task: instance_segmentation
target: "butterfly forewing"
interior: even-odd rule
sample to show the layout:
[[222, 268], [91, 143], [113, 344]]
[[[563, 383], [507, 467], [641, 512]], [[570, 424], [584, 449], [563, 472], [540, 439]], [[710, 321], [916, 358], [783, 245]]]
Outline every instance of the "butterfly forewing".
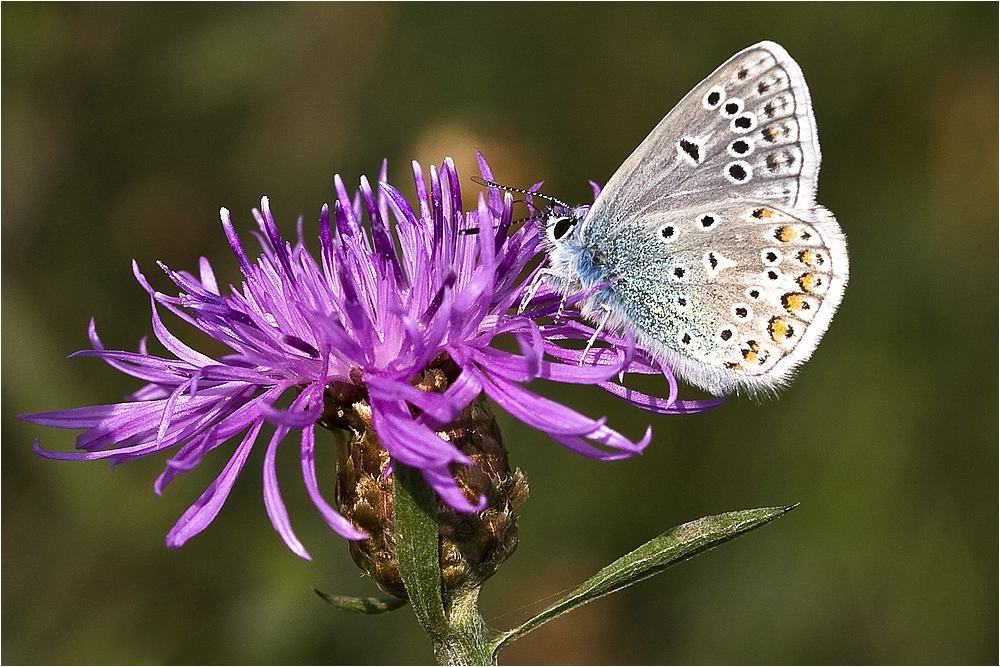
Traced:
[[[607, 233], [601, 228], [635, 219], [670, 206], [684, 206], [683, 202], [716, 198], [730, 186], [737, 186], [736, 193], [741, 195], [752, 190], [767, 198], [792, 204], [801, 208], [813, 205], [820, 158], [810, 97], [800, 68], [781, 46], [765, 41], [736, 54], [691, 91], [662, 120], [613, 175], [592, 208], [586, 224], [596, 228], [594, 234]], [[748, 177], [740, 175], [739, 162], [750, 165]]]

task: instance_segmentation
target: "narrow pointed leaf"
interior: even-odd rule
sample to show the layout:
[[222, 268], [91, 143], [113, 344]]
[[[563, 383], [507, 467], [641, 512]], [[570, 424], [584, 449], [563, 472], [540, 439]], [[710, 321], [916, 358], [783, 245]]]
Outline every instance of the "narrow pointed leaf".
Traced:
[[547, 622], [591, 601], [648, 578], [673, 565], [742, 535], [771, 521], [798, 505], [784, 507], [772, 507], [738, 511], [702, 518], [673, 528], [650, 541], [601, 570], [597, 574], [556, 603], [519, 627], [500, 634], [494, 642], [494, 653], [509, 642], [519, 638]]
[[314, 589], [318, 596], [332, 605], [346, 611], [354, 613], [373, 615], [395, 610], [405, 605], [408, 601], [404, 598], [390, 597], [356, 597], [328, 594], [318, 590]]
[[419, 622], [432, 641], [436, 641], [448, 633], [448, 625], [445, 615], [441, 593], [441, 580], [439, 558], [437, 512], [437, 498], [419, 470], [395, 461], [394, 466], [394, 520], [397, 538], [396, 544], [400, 575], [403, 580], [408, 596]]

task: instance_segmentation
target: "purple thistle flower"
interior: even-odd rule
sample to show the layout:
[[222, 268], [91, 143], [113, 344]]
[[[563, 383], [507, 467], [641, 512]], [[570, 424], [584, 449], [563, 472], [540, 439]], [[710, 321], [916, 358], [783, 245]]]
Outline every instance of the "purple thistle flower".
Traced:
[[[362, 393], [371, 407], [372, 428], [393, 460], [418, 469], [443, 500], [459, 511], [481, 511], [485, 498], [467, 499], [456, 483], [450, 466], [474, 462], [434, 432], [455, 418], [482, 392], [511, 414], [580, 454], [609, 461], [642, 452], [652, 433], [635, 443], [606, 425], [520, 386], [534, 378], [598, 385], [636, 406], [659, 413], [692, 413], [718, 404], [719, 400], [679, 401], [674, 376], [625, 337], [600, 331], [597, 346], [568, 350], [557, 342], [590, 340], [595, 329], [579, 320], [570, 298], [557, 322], [552, 322], [562, 298], [543, 284], [524, 309], [518, 309], [542, 265], [527, 270], [540, 249], [537, 226], [528, 224], [510, 235], [512, 199], [492, 188], [474, 211], [462, 213], [458, 174], [449, 158], [438, 172], [432, 165], [428, 182], [418, 163], [413, 164], [418, 203], [415, 211], [387, 181], [385, 162], [375, 191], [364, 177], [353, 199], [337, 176], [333, 220], [326, 205], [320, 217], [318, 260], [304, 247], [301, 217], [295, 245], [281, 239], [266, 197], [255, 215], [262, 254], [254, 261], [247, 254], [225, 208], [221, 212], [223, 226], [244, 278], [224, 296], [206, 259], [201, 258], [199, 276], [161, 266], [180, 291], [177, 297], [155, 291], [133, 262], [134, 276], [151, 297], [153, 333], [171, 356], [152, 355], [142, 340], [137, 353], [105, 349], [91, 321], [89, 335], [93, 348], [76, 354], [97, 357], [148, 384], [120, 403], [19, 416], [37, 424], [86, 431], [77, 437], [77, 452], [64, 453], [35, 448], [43, 457], [72, 460], [111, 459], [112, 465], [164, 450], [178, 448], [154, 486], [157, 495], [180, 473], [195, 468], [210, 451], [243, 434], [221, 474], [168, 532], [167, 545], [176, 548], [206, 528], [220, 511], [267, 420], [277, 427], [268, 443], [264, 463], [264, 502], [270, 520], [288, 547], [304, 559], [310, 557], [293, 532], [279, 489], [275, 466], [277, 448], [291, 430], [300, 430], [302, 472], [308, 494], [330, 527], [348, 540], [367, 537], [321, 496], [314, 461], [315, 426], [324, 416], [325, 398], [343, 389]], [[229, 348], [232, 352], [214, 360], [181, 342], [162, 324], [160, 306]], [[419, 390], [412, 382], [426, 367], [449, 357], [460, 371], [442, 394]], [[663, 374], [669, 382], [670, 396], [662, 399], [630, 390], [614, 380], [628, 373]], [[505, 352], [489, 345], [499, 334], [514, 336], [520, 353]], [[484, 159], [480, 156], [482, 176], [493, 178]], [[286, 410], [275, 405], [285, 395], [292, 399]]]

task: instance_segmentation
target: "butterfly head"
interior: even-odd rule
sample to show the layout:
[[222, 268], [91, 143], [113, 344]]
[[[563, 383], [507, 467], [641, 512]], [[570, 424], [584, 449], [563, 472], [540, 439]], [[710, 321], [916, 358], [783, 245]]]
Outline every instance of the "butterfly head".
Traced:
[[538, 217], [539, 237], [547, 256], [546, 280], [565, 296], [574, 292], [595, 287], [608, 281], [609, 275], [601, 249], [589, 244], [586, 234], [590, 205], [572, 207], [560, 204], [554, 204], [543, 209]]
[[[527, 195], [527, 203], [534, 213], [524, 221], [538, 224], [539, 235], [545, 248], [550, 254], [558, 248], [572, 245], [579, 246], [584, 220], [591, 206], [585, 205], [574, 207], [550, 195], [540, 192], [536, 189], [528, 189], [505, 186], [478, 176], [473, 176], [471, 181], [484, 186]], [[535, 197], [550, 202], [547, 206], [539, 208], [534, 203]]]
[[582, 223], [590, 206], [571, 207], [558, 203], [542, 209], [539, 218], [548, 247], [554, 247], [568, 242], [573, 238], [578, 237], [582, 227]]

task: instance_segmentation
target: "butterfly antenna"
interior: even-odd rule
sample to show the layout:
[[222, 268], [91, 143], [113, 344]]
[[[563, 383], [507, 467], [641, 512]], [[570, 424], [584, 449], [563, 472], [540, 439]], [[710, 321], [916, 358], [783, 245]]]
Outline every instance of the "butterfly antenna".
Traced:
[[495, 188], [512, 192], [520, 193], [532, 196], [540, 197], [546, 200], [564, 207], [570, 208], [568, 204], [552, 196], [543, 193], [522, 188], [518, 188], [504, 185], [474, 175], [471, 178], [472, 181], [482, 186]]
[[[569, 205], [559, 199], [543, 193], [522, 188], [507, 186], [474, 175], [470, 179], [481, 186], [495, 188], [511, 192], [524, 194], [532, 196], [536, 196], [569, 209]], [[459, 230], [459, 233], [465, 235], [479, 234], [479, 228], [472, 227]], [[524, 218], [513, 221], [512, 225], [522, 224], [538, 218], [536, 214]], [[526, 202], [533, 210], [538, 210], [532, 203], [525, 200], [517, 200]]]

